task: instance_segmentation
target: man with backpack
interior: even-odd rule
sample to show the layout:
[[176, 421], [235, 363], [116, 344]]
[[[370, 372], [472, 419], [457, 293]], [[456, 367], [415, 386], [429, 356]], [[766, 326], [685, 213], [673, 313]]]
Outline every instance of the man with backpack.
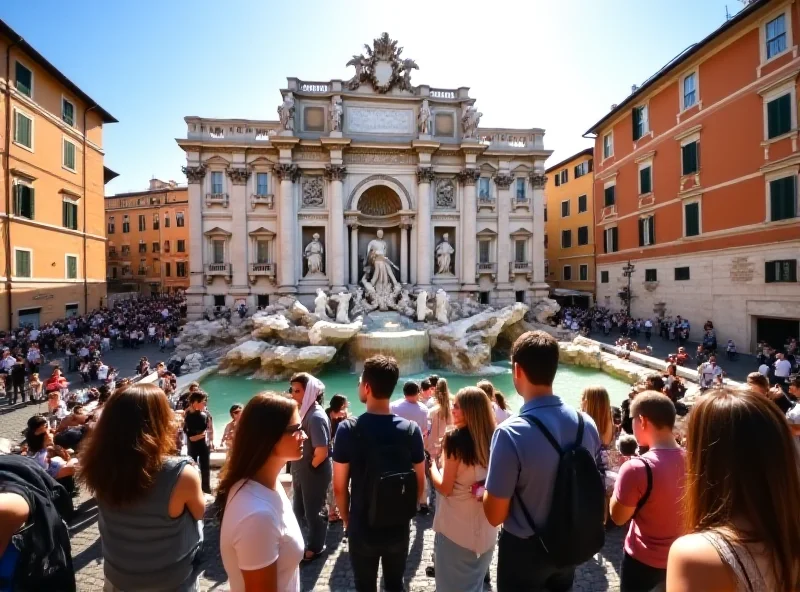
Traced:
[[511, 355], [514, 386], [525, 401], [518, 416], [507, 420], [496, 429], [492, 441], [483, 507], [487, 520], [494, 526], [503, 524], [498, 545], [497, 592], [517, 592], [523, 590], [568, 591], [573, 584], [575, 567], [591, 558], [604, 544], [605, 495], [603, 478], [595, 460], [601, 447], [597, 428], [590, 417], [566, 404], [551, 390], [559, 359], [558, 343], [552, 336], [541, 331], [531, 331], [520, 336], [513, 345]]
[[647, 447], [648, 451], [625, 462], [620, 469], [610, 504], [610, 516], [615, 523], [621, 526], [632, 520], [624, 544], [624, 553], [620, 573], [620, 588], [622, 592], [648, 590], [666, 582], [666, 569], [670, 546], [683, 533], [682, 500], [686, 472], [685, 453], [678, 445], [673, 434], [676, 412], [673, 402], [664, 394], [649, 390], [637, 395], [630, 404], [634, 435], [640, 447]]
[[339, 425], [334, 442], [334, 493], [349, 540], [349, 551], [357, 592], [377, 592], [378, 564], [382, 562], [385, 591], [390, 592], [403, 591], [403, 575], [407, 561], [411, 519], [416, 515], [418, 492], [423, 490], [425, 479], [423, 438], [418, 425], [391, 413], [389, 400], [399, 378], [397, 362], [391, 357], [377, 355], [366, 360], [359, 382], [359, 397], [368, 410], [356, 419], [348, 419]]

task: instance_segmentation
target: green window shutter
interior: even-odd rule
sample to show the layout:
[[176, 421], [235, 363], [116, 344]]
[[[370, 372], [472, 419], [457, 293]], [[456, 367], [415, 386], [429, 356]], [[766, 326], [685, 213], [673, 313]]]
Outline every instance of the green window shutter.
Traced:
[[34, 219], [35, 211], [35, 190], [32, 188], [27, 188], [29, 197], [28, 212], [28, 216], [30, 219]]
[[15, 135], [15, 141], [20, 144], [30, 148], [32, 147], [32, 120], [17, 111], [15, 120], [16, 124]]
[[645, 224], [646, 220], [641, 217], [638, 221], [639, 242], [639, 246], [644, 246], [645, 242]]
[[692, 203], [690, 204], [686, 204], [685, 209], [685, 220], [686, 236], [696, 236], [700, 234], [699, 213], [699, 203]]
[[67, 202], [62, 202], [62, 226], [69, 228], [69, 211]]
[[794, 218], [796, 215], [796, 207], [795, 202], [796, 198], [795, 179], [794, 175], [770, 182], [770, 198], [771, 220], [775, 221]]
[[615, 186], [611, 186], [604, 189], [604, 202], [606, 208], [615, 204]]
[[19, 216], [21, 211], [22, 193], [23, 186], [17, 183], [14, 188], [13, 214]]
[[650, 223], [650, 244], [654, 245], [655, 243], [656, 245], [655, 223], [655, 214], [654, 214], [649, 217]]
[[30, 98], [32, 94], [32, 74], [30, 70], [18, 62], [17, 61], [15, 71], [15, 78], [17, 90]]
[[618, 249], [618, 229], [619, 228], [615, 227], [612, 230], [612, 251], [617, 253]]
[[651, 166], [640, 170], [640, 178], [641, 194], [646, 194], [652, 192], [651, 181]]
[[632, 139], [635, 141], [640, 138], [638, 132], [641, 120], [641, 113], [639, 108], [632, 108]]
[[765, 283], [772, 283], [776, 281], [775, 265], [775, 261], [766, 261], [765, 264]]
[[767, 104], [768, 130], [768, 138], [773, 138], [779, 135], [778, 128], [778, 121], [779, 117], [778, 110], [778, 101], [774, 100]]
[[696, 173], [698, 169], [697, 156], [697, 142], [693, 142], [682, 146], [683, 158], [683, 175], [686, 175]]

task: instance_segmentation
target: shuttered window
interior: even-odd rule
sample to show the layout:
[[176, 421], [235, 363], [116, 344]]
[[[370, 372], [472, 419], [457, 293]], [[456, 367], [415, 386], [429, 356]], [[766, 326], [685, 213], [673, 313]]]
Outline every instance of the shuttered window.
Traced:
[[578, 228], [578, 246], [588, 245], [588, 226], [582, 226]]
[[15, 85], [17, 90], [21, 93], [29, 97], [32, 97], [32, 83], [33, 75], [30, 69], [18, 62], [16, 62], [15, 75]]
[[790, 282], [797, 282], [797, 260], [778, 260], [774, 261], [769, 261], [765, 262], [765, 283]]
[[640, 218], [638, 222], [639, 226], [639, 246], [647, 246], [655, 244], [655, 214], [644, 218]]
[[71, 171], [75, 171], [76, 167], [76, 146], [71, 142], [65, 139], [63, 141], [63, 166]]
[[793, 175], [779, 179], [770, 182], [770, 220], [774, 221], [795, 218], [797, 213], [796, 179]]
[[571, 230], [562, 230], [562, 234], [561, 245], [562, 248], [569, 248], [572, 246], [571, 241]]
[[31, 254], [29, 251], [19, 250], [15, 250], [15, 277], [21, 277], [28, 278], [32, 277], [31, 270]]
[[66, 228], [74, 230], [78, 230], [78, 208], [77, 204], [65, 200], [62, 204], [62, 225]]
[[33, 119], [18, 111], [15, 111], [15, 120], [14, 141], [17, 143], [30, 149], [33, 149]]
[[682, 146], [682, 174], [685, 175], [697, 173], [699, 169], [699, 142], [695, 141]]
[[604, 235], [604, 253], [612, 253], [618, 250], [618, 227], [613, 227], [605, 230]]
[[30, 219], [34, 219], [35, 205], [35, 192], [33, 188], [27, 185], [21, 183], [15, 184], [14, 209], [14, 215]]
[[607, 207], [615, 205], [615, 186], [612, 185], [604, 189], [604, 207]]
[[640, 177], [640, 194], [647, 194], [652, 192], [652, 181], [651, 176], [652, 170], [650, 166], [640, 169], [639, 173]]
[[685, 231], [685, 236], [689, 237], [700, 235], [700, 204], [696, 202], [694, 203], [689, 203], [684, 205]]
[[767, 103], [768, 136], [769, 140], [787, 133], [791, 130], [791, 95], [788, 93]]
[[78, 275], [78, 262], [76, 256], [67, 255], [66, 258], [66, 275], [67, 279], [77, 279]]
[[578, 213], [582, 213], [587, 211], [587, 196], [585, 195], [581, 195], [579, 196], [578, 197]]

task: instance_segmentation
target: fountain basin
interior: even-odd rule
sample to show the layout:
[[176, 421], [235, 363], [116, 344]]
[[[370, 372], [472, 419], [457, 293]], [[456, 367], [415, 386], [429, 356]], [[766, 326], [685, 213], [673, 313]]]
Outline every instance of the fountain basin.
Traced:
[[426, 331], [411, 329], [397, 331], [374, 331], [357, 334], [349, 343], [350, 358], [354, 365], [356, 372], [360, 372], [363, 368], [364, 361], [373, 355], [382, 354], [394, 357], [398, 364], [401, 376], [420, 373], [425, 369], [425, 360], [429, 347], [429, 339]]

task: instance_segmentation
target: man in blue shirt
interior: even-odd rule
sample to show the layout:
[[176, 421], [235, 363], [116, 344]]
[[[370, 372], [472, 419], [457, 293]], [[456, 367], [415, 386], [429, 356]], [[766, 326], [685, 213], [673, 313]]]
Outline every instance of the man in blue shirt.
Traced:
[[[497, 592], [535, 591], [546, 589], [554, 592], [570, 590], [574, 578], [574, 567], [556, 568], [532, 530], [519, 503], [520, 497], [536, 525], [545, 526], [550, 510], [559, 458], [557, 453], [540, 430], [521, 417], [507, 419], [495, 432], [492, 441], [483, 507], [487, 519], [493, 526], [503, 524], [498, 545]], [[525, 401], [519, 415], [532, 415], [541, 421], [563, 448], [574, 443], [578, 429], [578, 412], [552, 393], [552, 384], [558, 367], [559, 355], [558, 343], [552, 336], [540, 330], [521, 335], [513, 345], [511, 354], [513, 379], [517, 391]], [[595, 458], [599, 452], [600, 440], [594, 421], [583, 413], [585, 426], [582, 444]]]

